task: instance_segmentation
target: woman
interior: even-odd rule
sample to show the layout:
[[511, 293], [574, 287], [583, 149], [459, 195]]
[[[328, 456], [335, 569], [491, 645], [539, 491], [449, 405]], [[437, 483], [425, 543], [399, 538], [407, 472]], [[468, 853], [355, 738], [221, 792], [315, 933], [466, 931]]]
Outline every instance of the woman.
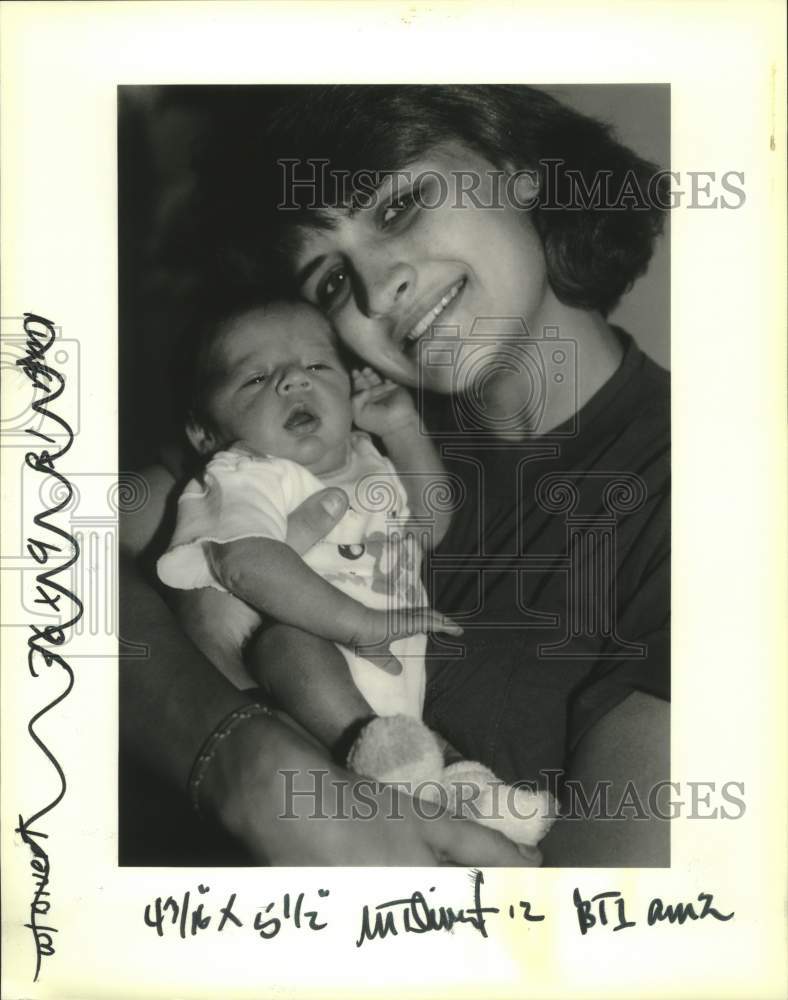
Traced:
[[[273, 239], [295, 291], [325, 310], [348, 348], [386, 375], [419, 389], [430, 429], [447, 443], [446, 457], [469, 501], [455, 514], [453, 528], [435, 558], [429, 583], [436, 607], [468, 614], [464, 656], [435, 652], [425, 716], [465, 753], [482, 759], [506, 780], [542, 779], [567, 766], [589, 801], [609, 781], [614, 819], [559, 822], [543, 845], [547, 862], [561, 864], [667, 864], [667, 830], [655, 819], [635, 822], [617, 805], [625, 793], [645, 803], [650, 789], [667, 776], [667, 628], [667, 377], [604, 318], [646, 264], [661, 223], [652, 168], [612, 140], [605, 129], [528, 88], [316, 88], [283, 101], [264, 146], [308, 173], [290, 173]], [[233, 768], [211, 767], [213, 781], [247, 799], [259, 785], [259, 756], [249, 719], [226, 744], [243, 758]], [[250, 260], [264, 219], [243, 204]], [[157, 471], [160, 510], [172, 481]], [[258, 762], [247, 778], [244, 760]], [[223, 818], [235, 830], [245, 824]]]

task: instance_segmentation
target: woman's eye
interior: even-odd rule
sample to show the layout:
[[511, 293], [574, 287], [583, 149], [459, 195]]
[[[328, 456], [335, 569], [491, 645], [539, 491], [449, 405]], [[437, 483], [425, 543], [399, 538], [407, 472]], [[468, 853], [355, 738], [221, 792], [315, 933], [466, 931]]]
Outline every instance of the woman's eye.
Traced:
[[243, 388], [262, 384], [267, 380], [268, 376], [269, 375], [262, 373], [258, 373], [243, 383]]
[[306, 366], [308, 371], [319, 371], [326, 370], [330, 367], [324, 363], [314, 363]]
[[414, 188], [400, 196], [389, 204], [382, 212], [380, 219], [382, 225], [386, 226], [407, 212], [417, 203], [418, 191]]
[[334, 306], [344, 298], [350, 285], [348, 272], [343, 268], [338, 267], [328, 273], [319, 284], [316, 292], [318, 304], [323, 308], [329, 308]]

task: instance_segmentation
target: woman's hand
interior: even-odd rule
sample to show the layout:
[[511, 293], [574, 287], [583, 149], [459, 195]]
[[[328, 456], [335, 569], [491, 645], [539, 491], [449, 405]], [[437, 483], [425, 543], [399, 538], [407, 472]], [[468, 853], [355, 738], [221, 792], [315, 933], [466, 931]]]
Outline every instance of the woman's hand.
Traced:
[[[246, 720], [222, 744], [206, 775], [202, 790], [204, 807], [212, 811], [223, 826], [241, 840], [256, 861], [273, 865], [340, 866], [431, 866], [441, 864], [504, 867], [538, 866], [542, 861], [539, 850], [518, 847], [498, 833], [467, 820], [450, 818], [446, 814], [430, 820], [416, 812], [412, 798], [384, 785], [379, 792], [372, 783], [332, 764], [325, 751], [278, 717], [257, 717]], [[363, 799], [356, 797], [355, 790], [363, 785]]]
[[286, 542], [297, 554], [303, 555], [315, 544], [331, 531], [346, 513], [348, 506], [348, 498], [342, 489], [329, 487], [307, 498], [288, 516]]

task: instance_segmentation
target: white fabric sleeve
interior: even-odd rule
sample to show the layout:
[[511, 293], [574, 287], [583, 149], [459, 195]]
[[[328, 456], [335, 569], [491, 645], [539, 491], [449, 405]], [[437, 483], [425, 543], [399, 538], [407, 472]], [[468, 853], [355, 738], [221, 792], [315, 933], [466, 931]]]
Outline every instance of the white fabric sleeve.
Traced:
[[226, 590], [212, 574], [206, 554], [206, 542], [228, 542], [257, 537], [285, 541], [287, 528], [287, 514], [294, 501], [292, 485], [286, 482], [291, 464], [230, 451], [218, 453], [208, 464], [201, 478], [190, 481], [178, 501], [176, 528], [168, 550], [157, 562], [157, 573], [164, 584], [177, 589], [195, 589], [205, 587]]

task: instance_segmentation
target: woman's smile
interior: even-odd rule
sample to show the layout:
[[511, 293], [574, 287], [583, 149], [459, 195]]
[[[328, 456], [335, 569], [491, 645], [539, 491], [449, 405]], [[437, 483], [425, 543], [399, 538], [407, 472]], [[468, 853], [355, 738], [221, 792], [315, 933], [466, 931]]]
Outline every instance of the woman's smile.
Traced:
[[[444, 322], [449, 319], [455, 302], [464, 289], [467, 279], [464, 275], [462, 278], [454, 282], [449, 289], [441, 294], [436, 303], [429, 308], [414, 325], [409, 328], [410, 318], [406, 319], [404, 326], [403, 351], [408, 352], [414, 350], [418, 342], [441, 316]], [[417, 315], [423, 306], [419, 305], [414, 311]], [[400, 337], [395, 335], [395, 340], [399, 341]]]

